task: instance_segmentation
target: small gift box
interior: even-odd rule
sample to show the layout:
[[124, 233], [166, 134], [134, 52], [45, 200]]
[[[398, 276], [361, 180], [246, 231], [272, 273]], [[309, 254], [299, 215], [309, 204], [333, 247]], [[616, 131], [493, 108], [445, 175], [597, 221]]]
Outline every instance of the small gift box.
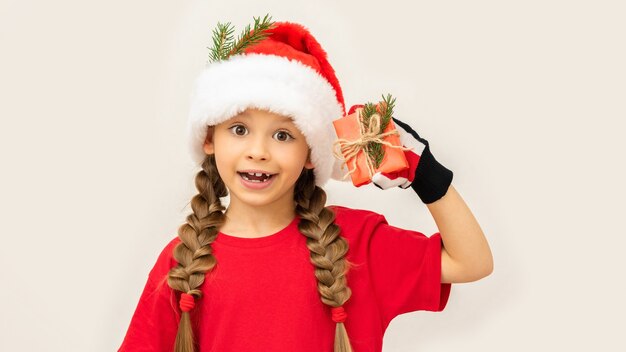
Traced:
[[[338, 159], [343, 160], [342, 171], [346, 164], [349, 169], [344, 179], [350, 175], [353, 184], [357, 187], [370, 183], [373, 175], [378, 172], [384, 172], [388, 173], [406, 170], [409, 166], [403, 151], [411, 148], [404, 148], [400, 142], [399, 135], [391, 118], [394, 101], [389, 94], [386, 99], [383, 95], [383, 101], [377, 104], [367, 103], [352, 113], [333, 121], [334, 128], [338, 137], [333, 146], [333, 153]], [[341, 152], [336, 151], [338, 145]]]

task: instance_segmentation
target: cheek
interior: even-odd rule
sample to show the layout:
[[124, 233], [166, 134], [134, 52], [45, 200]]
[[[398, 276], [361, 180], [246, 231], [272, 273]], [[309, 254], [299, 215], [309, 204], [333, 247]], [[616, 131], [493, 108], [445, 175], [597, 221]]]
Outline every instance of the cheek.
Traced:
[[221, 175], [226, 171], [230, 170], [233, 166], [235, 158], [231, 149], [227, 148], [218, 148], [215, 152], [215, 160], [217, 168]]
[[305, 163], [309, 152], [305, 149], [299, 148], [295, 148], [283, 148], [282, 150], [278, 151], [276, 155], [279, 160], [283, 161], [284, 165], [293, 165], [293, 168], [296, 169], [300, 168]]

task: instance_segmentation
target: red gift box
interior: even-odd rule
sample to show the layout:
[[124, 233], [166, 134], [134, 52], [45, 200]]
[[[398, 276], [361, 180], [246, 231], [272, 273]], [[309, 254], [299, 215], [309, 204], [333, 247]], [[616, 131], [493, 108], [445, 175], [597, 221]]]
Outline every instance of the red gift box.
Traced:
[[[368, 117], [363, 116], [363, 108], [358, 108], [352, 113], [333, 121], [334, 126], [338, 139], [334, 144], [334, 153], [336, 157], [343, 160], [342, 169], [348, 164], [349, 170], [343, 179], [350, 175], [353, 184], [357, 187], [370, 183], [373, 175], [378, 172], [384, 172], [388, 173], [401, 171], [410, 168], [403, 151], [411, 148], [404, 148], [400, 142], [399, 135], [391, 118], [383, 131], [379, 130], [383, 120], [380, 115], [381, 109], [387, 106], [384, 101], [376, 105], [377, 112]], [[371, 153], [373, 144], [381, 144], [383, 156], [378, 167]], [[364, 122], [367, 118], [369, 122], [369, 128], [366, 128]], [[340, 154], [336, 149], [338, 144], [340, 148]]]

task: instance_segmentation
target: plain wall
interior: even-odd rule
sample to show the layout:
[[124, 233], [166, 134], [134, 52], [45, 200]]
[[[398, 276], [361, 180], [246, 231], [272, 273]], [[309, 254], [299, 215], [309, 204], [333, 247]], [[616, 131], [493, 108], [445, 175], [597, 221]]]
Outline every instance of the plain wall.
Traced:
[[[1, 233], [0, 351], [113, 351], [119, 347], [149, 272], [163, 246], [174, 237], [188, 212], [196, 169], [188, 156], [185, 136], [189, 97], [193, 81], [206, 62], [215, 23], [232, 21], [238, 34], [256, 16], [273, 15], [273, 19], [304, 23], [324, 46], [343, 88], [347, 106], [377, 99], [388, 92], [397, 98], [396, 117], [411, 124], [430, 143], [434, 157], [454, 172], [453, 184], [470, 207], [490, 242], [496, 265], [492, 275], [478, 282], [453, 285], [450, 301], [443, 313], [415, 312], [399, 316], [388, 326], [383, 351], [473, 351], [624, 350], [624, 234], [624, 127], [626, 86], [625, 7], [621, 1], [327, 1], [45, 1], [1, 0], [0, 5], [0, 77]], [[409, 190], [362, 187], [332, 181], [327, 185], [328, 203], [368, 209], [385, 214], [390, 224], [431, 234], [438, 231], [426, 206]]]

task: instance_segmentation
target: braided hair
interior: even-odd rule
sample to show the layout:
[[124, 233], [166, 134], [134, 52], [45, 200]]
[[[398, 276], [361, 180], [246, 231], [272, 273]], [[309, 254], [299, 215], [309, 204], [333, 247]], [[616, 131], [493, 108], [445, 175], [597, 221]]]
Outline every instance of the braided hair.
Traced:
[[[334, 352], [351, 352], [352, 348], [343, 322], [346, 316], [342, 306], [351, 297], [351, 291], [346, 282], [346, 274], [353, 265], [345, 256], [349, 248], [348, 243], [340, 234], [340, 228], [335, 222], [335, 213], [326, 206], [326, 192], [315, 184], [315, 176], [312, 169], [304, 168], [295, 185], [294, 198], [296, 206], [295, 211], [300, 217], [298, 231], [307, 237], [306, 244], [310, 252], [310, 261], [314, 265], [318, 289], [322, 302], [331, 307], [333, 320], [337, 322], [334, 343]], [[228, 191], [218, 172], [214, 154], [208, 154], [202, 164], [202, 170], [196, 175], [195, 182], [198, 193], [191, 200], [192, 213], [187, 216], [186, 223], [179, 227], [178, 236], [181, 240], [174, 249], [173, 254], [178, 264], [169, 271], [168, 284], [173, 290], [181, 291], [185, 298], [199, 298], [203, 295], [200, 287], [204, 281], [206, 272], [213, 269], [217, 263], [211, 245], [215, 241], [219, 229], [225, 222], [224, 207], [219, 199], [228, 195]], [[194, 305], [187, 302], [181, 316], [175, 342], [175, 352], [195, 352], [195, 344], [189, 311]]]

